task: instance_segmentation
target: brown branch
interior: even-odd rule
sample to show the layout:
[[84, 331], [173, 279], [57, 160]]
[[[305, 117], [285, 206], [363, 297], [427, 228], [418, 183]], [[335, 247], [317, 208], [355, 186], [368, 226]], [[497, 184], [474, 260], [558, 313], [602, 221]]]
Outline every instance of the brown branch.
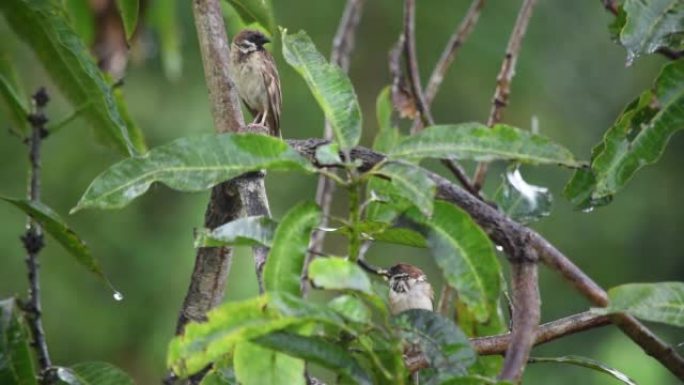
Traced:
[[[21, 307], [26, 315], [27, 321], [32, 338], [31, 345], [36, 353], [40, 371], [40, 384], [48, 384], [47, 374], [52, 365], [49, 353], [42, 321], [42, 308], [40, 296], [40, 267], [38, 259], [38, 255], [44, 246], [44, 239], [42, 227], [29, 216], [25, 234], [20, 238], [27, 253], [26, 262], [29, 282], [28, 299], [25, 303], [21, 303]], [[39, 203], [41, 198], [41, 144], [47, 133], [45, 126], [47, 119], [44, 113], [44, 109], [49, 100], [49, 96], [44, 88], [40, 88], [32, 97], [34, 110], [27, 118], [32, 128], [31, 134], [28, 139], [30, 167], [29, 172], [28, 199], [34, 203]]]
[[[243, 132], [257, 129], [253, 126], [245, 126], [235, 86], [230, 74], [229, 61], [229, 44], [220, 7], [219, 0], [193, 0], [193, 12], [205, 74], [214, 125], [217, 132]], [[232, 250], [227, 247], [198, 248], [189, 287], [179, 316], [176, 333], [182, 334], [185, 324], [190, 321], [203, 321], [208, 310], [221, 302], [224, 293], [226, 280], [231, 262]], [[263, 172], [250, 173], [215, 186], [212, 190], [211, 198], [205, 214], [205, 227], [214, 228], [234, 219], [246, 215], [270, 215], [263, 179]], [[261, 286], [261, 274], [268, 250], [263, 247], [255, 247], [253, 251], [257, 278]]]
[[[598, 306], [605, 306], [608, 298], [606, 292], [538, 233], [512, 220], [443, 177], [431, 172], [429, 176], [435, 183], [437, 188], [436, 197], [454, 204], [466, 211], [480, 227], [482, 227], [494, 243], [502, 246], [511, 260], [526, 260], [525, 250], [529, 247], [533, 247], [542, 262], [560, 273], [567, 280], [582, 294]], [[643, 325], [629, 316], [618, 315], [611, 318], [625, 333], [647, 353], [656, 359], [681, 380], [684, 380], [684, 361], [673, 348], [657, 338]], [[361, 161], [360, 171], [368, 170], [385, 158], [383, 155], [362, 147], [357, 147], [351, 150], [352, 159]], [[316, 148], [328, 142], [320, 139], [308, 139], [306, 140], [288, 140], [289, 145], [309, 160], [314, 160]]]
[[[415, 0], [405, 0], [404, 7], [404, 27], [403, 31], [404, 43], [404, 55], [407, 68], [410, 86], [414, 97], [419, 116], [424, 126], [432, 125], [434, 122], [431, 112], [424, 96], [420, 78], [420, 74], [418, 66], [417, 53], [415, 38]], [[413, 133], [417, 132], [417, 128], [411, 132]]]
[[[610, 319], [606, 316], [594, 314], [590, 312], [584, 312], [540, 325], [537, 331], [534, 343], [535, 346], [558, 339], [562, 337], [591, 329], [607, 325], [611, 323]], [[501, 335], [471, 339], [471, 343], [476, 351], [479, 355], [496, 355], [503, 354], [511, 343], [511, 332]]]
[[[537, 336], [540, 317], [540, 309], [541, 303], [539, 293], [537, 267], [536, 261], [522, 260], [512, 260], [511, 264], [513, 305], [512, 328], [509, 346], [506, 351], [503, 367], [498, 378], [518, 383], [521, 378], [532, 348]], [[526, 251], [527, 258], [536, 258], [536, 252], [530, 250]]]
[[[348, 0], [339, 23], [337, 31], [333, 40], [330, 62], [337, 65], [345, 72], [348, 72], [350, 61], [350, 57], [355, 45], [355, 37], [365, 0]], [[316, 203], [321, 207], [322, 213], [321, 227], [327, 226], [329, 216], [331, 211], [332, 199], [335, 189], [335, 182], [329, 178], [322, 175], [319, 176], [316, 194]], [[308, 247], [315, 252], [320, 252], [323, 246], [323, 242], [326, 235], [324, 231], [314, 230]], [[305, 263], [303, 271], [301, 284], [303, 293], [307, 293], [308, 289], [306, 274], [309, 264], [316, 253], [308, 253]], [[324, 138], [330, 141], [333, 137], [333, 131], [330, 122], [326, 120], [324, 132]]]
[[[500, 71], [497, 77], [497, 83], [489, 116], [486, 124], [491, 127], [501, 121], [503, 109], [507, 106], [512, 80], [515, 73], [515, 69], [523, 38], [526, 32], [527, 28], [536, 0], [524, 0], [508, 42], [504, 59], [502, 63]], [[478, 164], [474, 179], [474, 184], [477, 189], [481, 189], [485, 179], [488, 167], [488, 163], [482, 162]]]
[[441, 291], [439, 301], [436, 310], [438, 313], [446, 317], [449, 317], [450, 306], [453, 300], [454, 290], [446, 283], [444, 283]]
[[[423, 126], [434, 125], [434, 119], [431, 113], [429, 103], [423, 93], [418, 65], [415, 38], [415, 0], [406, 0], [404, 10], [404, 30], [394, 48], [390, 53], [390, 70], [393, 79], [392, 90], [392, 95], [399, 95], [402, 90], [402, 77], [400, 62], [400, 56], [403, 49], [406, 64], [408, 71], [409, 84], [413, 95], [413, 102], [419, 115], [411, 129], [411, 134], [417, 133]], [[456, 161], [449, 159], [443, 159], [442, 162], [452, 173], [466, 189], [482, 200], [479, 191], [473, 185], [462, 168]], [[448, 63], [441, 63], [444, 72], [448, 66]], [[433, 73], [441, 71], [438, 64]], [[435, 86], [435, 92], [441, 82], [441, 79]], [[472, 29], [471, 26], [465, 29]]]
[[481, 10], [486, 0], [473, 0], [464, 17], [450, 38], [440, 58], [434, 68], [425, 90], [425, 102], [430, 105], [437, 93], [445, 76], [459, 49], [470, 35], [478, 21]]

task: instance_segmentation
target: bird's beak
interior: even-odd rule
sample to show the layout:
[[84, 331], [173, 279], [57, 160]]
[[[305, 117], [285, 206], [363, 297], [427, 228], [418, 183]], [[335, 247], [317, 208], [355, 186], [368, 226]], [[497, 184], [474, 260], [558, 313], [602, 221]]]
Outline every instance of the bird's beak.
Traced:
[[264, 36], [262, 39], [262, 44], [266, 44], [271, 42], [271, 40], [267, 37]]

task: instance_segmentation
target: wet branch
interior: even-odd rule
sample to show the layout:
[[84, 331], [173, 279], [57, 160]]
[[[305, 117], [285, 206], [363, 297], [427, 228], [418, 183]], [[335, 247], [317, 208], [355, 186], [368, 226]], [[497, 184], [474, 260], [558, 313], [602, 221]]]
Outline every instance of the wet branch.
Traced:
[[[509, 39], [504, 59], [502, 63], [500, 71], [497, 77], [497, 83], [493, 97], [491, 110], [486, 124], [491, 127], [501, 121], [503, 109], [507, 106], [512, 80], [515, 73], [515, 69], [519, 53], [536, 0], [524, 0]], [[478, 190], [482, 188], [486, 175], [488, 167], [488, 163], [482, 161], [478, 166], [474, 176], [474, 185]]]
[[[25, 234], [20, 238], [27, 253], [26, 261], [29, 282], [28, 299], [25, 303], [21, 303], [21, 308], [25, 312], [32, 338], [31, 346], [35, 350], [40, 370], [40, 383], [45, 385], [48, 381], [45, 375], [52, 366], [42, 322], [42, 309], [40, 295], [40, 264], [38, 260], [38, 255], [44, 246], [44, 237], [42, 227], [29, 216]], [[41, 198], [41, 149], [42, 141], [47, 135], [46, 124], [48, 120], [44, 113], [44, 109], [50, 99], [44, 88], [40, 88], [32, 97], [34, 111], [27, 117], [32, 129], [28, 140], [30, 167], [29, 171], [28, 198], [31, 202], [38, 203]]]

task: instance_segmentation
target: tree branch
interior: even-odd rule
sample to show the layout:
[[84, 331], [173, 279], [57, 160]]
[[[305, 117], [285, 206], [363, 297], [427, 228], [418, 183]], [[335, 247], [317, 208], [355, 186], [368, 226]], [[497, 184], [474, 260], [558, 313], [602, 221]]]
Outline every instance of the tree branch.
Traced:
[[[499, 375], [499, 379], [511, 381], [516, 383], [520, 381], [531, 350], [535, 342], [540, 318], [540, 309], [541, 303], [539, 295], [537, 267], [536, 261], [512, 260], [511, 264], [513, 304], [512, 329], [509, 346], [506, 350], [503, 367]], [[536, 253], [531, 250], [527, 252], [528, 257], [536, 258]]]
[[485, 0], [473, 0], [464, 17], [450, 38], [441, 56], [433, 70], [425, 90], [425, 102], [430, 105], [437, 93], [445, 76], [459, 49], [462, 46], [473, 30], [479, 19], [482, 7], [484, 6]]
[[[330, 61], [334, 64], [338, 65], [344, 72], [348, 72], [351, 53], [354, 49], [356, 32], [361, 16], [363, 7], [365, 0], [348, 0], [339, 23], [337, 31], [333, 40], [333, 44]], [[319, 176], [316, 194], [316, 203], [321, 207], [322, 213], [321, 227], [327, 226], [328, 220], [330, 214], [333, 194], [335, 189], [335, 182], [330, 179], [322, 175]], [[312, 235], [309, 246], [309, 248], [315, 252], [321, 252], [325, 235], [323, 231], [315, 230]], [[314, 257], [314, 253], [308, 253], [305, 263], [303, 271], [301, 284], [303, 293], [307, 293], [308, 289], [306, 274], [309, 264]], [[332, 140], [333, 134], [332, 127], [329, 121], [325, 121], [324, 138], [328, 140]]]
[[[428, 176], [436, 183], [436, 197], [454, 204], [466, 211], [480, 227], [482, 227], [494, 243], [502, 246], [511, 261], [520, 260], [524, 261], [528, 258], [526, 251], [528, 247], [533, 248], [542, 262], [556, 270], [582, 294], [596, 305], [604, 307], [608, 300], [606, 292], [538, 233], [512, 220], [443, 177], [429, 171]], [[649, 329], [630, 316], [616, 315], [611, 317], [611, 321], [616, 322], [618, 327], [643, 349], [667, 368], [681, 380], [684, 380], [684, 361], [675, 350], [652, 334]], [[358, 169], [362, 172], [371, 168], [379, 162], [385, 159], [383, 155], [362, 147], [357, 147], [351, 150], [352, 159], [360, 161], [362, 166]], [[314, 161], [316, 148], [328, 142], [320, 139], [307, 139], [305, 140], [288, 140], [288, 144], [305, 157]]]
[[[490, 112], [487, 123], [490, 127], [500, 122], [503, 110], [507, 106], [513, 75], [514, 77], [517, 60], [522, 43], [536, 0], [524, 0], [519, 12], [513, 29], [508, 42], [504, 59], [499, 73], [497, 77], [497, 82]], [[474, 185], [478, 190], [482, 188], [486, 175], [488, 167], [488, 163], [482, 162], [478, 164], [474, 179]]]
[[[218, 0], [193, 0], [193, 15], [195, 21], [215, 128], [217, 132], [245, 132], [256, 128], [245, 125], [235, 86], [230, 74], [229, 63], [229, 44], [221, 11]], [[224, 292], [225, 284], [231, 262], [232, 251], [229, 247], [198, 248], [195, 264], [190, 283], [178, 320], [177, 334], [182, 334], [185, 324], [189, 321], [203, 321], [208, 310], [221, 302]], [[215, 186], [212, 190], [211, 198], [205, 214], [205, 227], [214, 228], [234, 219], [246, 215], [270, 215], [264, 184], [262, 172], [252, 172]], [[261, 274], [268, 250], [263, 247], [254, 247], [253, 251], [258, 282], [261, 287]]]
[[[44, 246], [44, 239], [42, 227], [29, 216], [25, 234], [20, 238], [27, 253], [26, 261], [29, 282], [28, 299], [21, 307], [26, 315], [32, 338], [31, 345], [36, 353], [40, 371], [40, 384], [47, 384], [48, 380], [46, 374], [52, 366], [42, 322], [42, 308], [40, 294], [40, 267], [38, 259], [38, 255]], [[32, 127], [31, 135], [28, 139], [30, 167], [29, 172], [28, 198], [31, 202], [38, 203], [41, 198], [41, 144], [47, 133], [45, 125], [48, 121], [44, 113], [44, 109], [50, 99], [44, 88], [40, 88], [32, 97], [34, 111], [27, 117]]]
[[[540, 325], [537, 331], [534, 341], [535, 346], [569, 335], [610, 324], [611, 322], [608, 316], [596, 315], [589, 312], [583, 312], [554, 321]], [[507, 333], [501, 335], [471, 339], [471, 343], [476, 351], [480, 355], [494, 355], [503, 354], [511, 343], [511, 333]]]
[[[417, 53], [415, 39], [415, 0], [405, 0], [404, 7], [404, 28], [403, 32], [404, 40], [404, 54], [408, 73], [409, 81], [419, 115], [419, 117], [425, 126], [434, 124], [434, 120], [428, 105], [427, 105], [420, 79], [420, 75], [418, 66]], [[417, 132], [419, 128], [413, 128], [411, 134]]]

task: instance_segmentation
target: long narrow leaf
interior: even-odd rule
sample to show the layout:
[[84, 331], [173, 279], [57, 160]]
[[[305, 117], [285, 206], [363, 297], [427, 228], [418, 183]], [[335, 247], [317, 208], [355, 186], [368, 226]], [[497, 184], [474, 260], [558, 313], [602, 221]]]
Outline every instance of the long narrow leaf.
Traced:
[[645, 320], [666, 323], [684, 328], [684, 282], [660, 282], [662, 283], [626, 284], [611, 288], [608, 293], [610, 301], [608, 307], [593, 309], [598, 313], [606, 313], [625, 312]]
[[445, 158], [469, 159], [479, 161], [488, 161], [500, 159], [507, 160], [515, 160], [526, 163], [539, 164], [556, 164], [574, 168], [582, 166], [568, 150], [545, 137], [505, 125], [496, 125], [490, 129], [481, 123], [465, 123], [454, 125], [441, 125], [428, 127], [419, 133], [404, 139], [387, 154], [392, 158], [397, 159]]
[[135, 32], [138, 20], [139, 6], [139, 0], [116, 0], [116, 3], [119, 10], [124, 27], [125, 32], [127, 40], [130, 40]]
[[257, 343], [268, 347], [308, 361], [316, 363], [333, 371], [361, 385], [368, 385], [372, 384], [370, 377], [354, 358], [344, 349], [331, 342], [319, 337], [309, 337], [291, 333], [283, 332], [276, 332], [259, 337], [253, 341]]
[[9, 198], [0, 196], [0, 200], [3, 200], [15, 206], [30, 216], [41, 225], [42, 228], [59, 243], [60, 243], [69, 254], [75, 258], [78, 263], [96, 275], [104, 283], [114, 290], [104, 273], [98, 261], [92, 254], [91, 250], [86, 244], [66, 223], [58, 214], [49, 207], [39, 202], [33, 202], [25, 199]]
[[447, 203], [436, 202], [434, 216], [423, 223], [427, 228], [428, 245], [447, 282], [456, 289], [461, 299], [470, 306], [477, 320], [481, 322], [487, 321], [492, 315], [490, 310], [495, 308], [500, 292], [500, 267], [492, 243], [482, 229], [474, 222], [470, 216], [459, 208]]
[[391, 162], [386, 164], [374, 173], [389, 178], [397, 193], [407, 200], [413, 203], [426, 217], [432, 215], [436, 185], [428, 175], [421, 167], [408, 163]]
[[212, 247], [236, 245], [249, 246], [255, 246], [262, 245], [267, 247], [271, 247], [275, 231], [278, 223], [268, 217], [262, 216], [251, 216], [237, 219], [216, 228], [212, 230], [208, 229], [200, 229], [195, 236], [195, 247]]
[[85, 45], [70, 25], [63, 10], [54, 1], [26, 0], [2, 0], [0, 4], [0, 9], [11, 27], [33, 50], [55, 82], [75, 107], [89, 104], [84, 113], [94, 129], [97, 135], [125, 155], [135, 154], [136, 150], [129, 137], [128, 129], [117, 107], [110, 85], [98, 68]]
[[0, 54], [0, 94], [4, 103], [7, 107], [8, 112], [8, 116], [11, 121], [13, 130], [23, 134], [29, 131], [28, 117], [29, 111], [27, 103], [27, 99], [22, 90], [11, 62], [6, 54]]
[[305, 364], [303, 360], [276, 351], [249, 341], [242, 341], [236, 346], [233, 360], [234, 364], [236, 379], [243, 385], [260, 385], [264, 384], [275, 385], [305, 385], [306, 381], [304, 376]]
[[592, 151], [591, 169], [577, 170], [563, 192], [574, 204], [581, 208], [588, 208], [608, 203], [617, 192], [623, 188], [642, 166], [655, 163], [663, 153], [671, 136], [684, 127], [684, 60], [679, 60], [666, 65], [656, 80], [653, 89], [645, 91], [641, 96], [628, 105], [612, 127], [608, 129], [601, 142]]
[[28, 333], [19, 315], [19, 310], [16, 306], [14, 297], [0, 301], [0, 384], [7, 385], [37, 385], [36, 376], [36, 366], [33, 360]]
[[562, 357], [530, 357], [529, 362], [532, 363], [558, 363], [567, 364], [589, 368], [609, 375], [627, 385], [638, 385], [625, 374], [598, 361], [584, 357], [576, 356], [564, 356]]
[[680, 0], [625, 0], [622, 8], [625, 14], [625, 23], [620, 33], [620, 42], [628, 51], [628, 63], [641, 54], [650, 54], [662, 47], [666, 47], [676, 51], [684, 49], [684, 41], [682, 37], [684, 33], [684, 3]]
[[86, 208], [120, 208], [147, 191], [152, 183], [161, 182], [174, 189], [182, 191], [201, 191], [246, 172], [260, 169], [313, 171], [312, 166], [284, 142], [276, 138], [253, 134], [211, 134], [190, 138], [183, 138], [151, 150], [143, 157], [126, 159], [112, 166], [95, 178], [71, 213]]
[[314, 227], [320, 222], [321, 214], [319, 207], [313, 202], [303, 202], [291, 209], [282, 220], [276, 231], [271, 249], [264, 270], [264, 284], [267, 291], [277, 291], [295, 294], [300, 294], [300, 280], [308, 247], [310, 234]]
[[361, 133], [361, 112], [357, 98], [351, 82], [345, 73], [338, 67], [328, 63], [318, 51], [308, 35], [303, 31], [290, 35], [284, 29], [282, 32], [283, 54], [286, 61], [303, 77], [332, 127], [336, 141], [342, 150], [346, 151], [358, 144]]
[[128, 375], [120, 369], [108, 363], [102, 362], [86, 362], [76, 364], [69, 368], [59, 367], [56, 370], [57, 377], [64, 383], [71, 385], [134, 385], [134, 383]]

